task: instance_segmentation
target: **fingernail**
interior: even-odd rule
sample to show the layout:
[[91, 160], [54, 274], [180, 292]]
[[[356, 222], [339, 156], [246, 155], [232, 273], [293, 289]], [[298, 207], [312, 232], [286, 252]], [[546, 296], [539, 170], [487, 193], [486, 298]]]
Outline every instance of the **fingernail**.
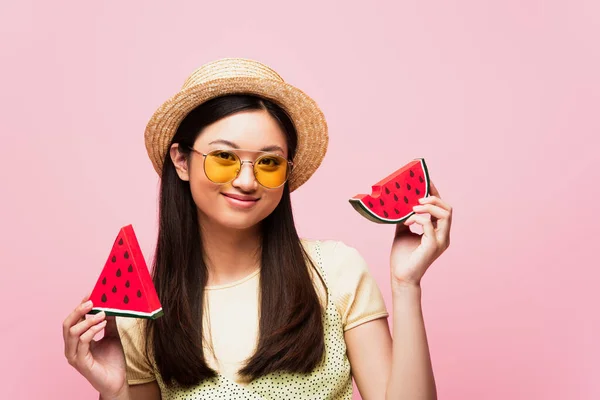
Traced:
[[419, 198], [419, 202], [422, 203], [425, 201], [425, 198]]
[[413, 205], [413, 210], [421, 210], [425, 207], [419, 205], [415, 205], [414, 207]]
[[96, 319], [101, 319], [105, 317], [105, 312], [103, 311], [101, 311], [95, 315]]
[[90, 300], [86, 301], [84, 304], [84, 308], [88, 308], [92, 306], [92, 301]]

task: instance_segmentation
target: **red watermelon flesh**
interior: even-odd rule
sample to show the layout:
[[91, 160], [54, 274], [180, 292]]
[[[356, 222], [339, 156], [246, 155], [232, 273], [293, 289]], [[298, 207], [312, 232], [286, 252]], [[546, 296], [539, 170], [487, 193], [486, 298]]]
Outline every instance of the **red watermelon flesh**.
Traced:
[[120, 229], [104, 267], [90, 296], [93, 303], [93, 307], [89, 314], [93, 314], [103, 311], [108, 315], [114, 315], [130, 317], [155, 319], [163, 315], [163, 310], [132, 226], [128, 225]]
[[354, 209], [366, 218], [377, 223], [397, 224], [403, 222], [414, 214], [413, 207], [419, 203], [418, 199], [429, 196], [430, 178], [424, 158], [419, 158], [414, 160], [372, 186], [372, 191], [370, 195], [360, 193], [349, 200]]

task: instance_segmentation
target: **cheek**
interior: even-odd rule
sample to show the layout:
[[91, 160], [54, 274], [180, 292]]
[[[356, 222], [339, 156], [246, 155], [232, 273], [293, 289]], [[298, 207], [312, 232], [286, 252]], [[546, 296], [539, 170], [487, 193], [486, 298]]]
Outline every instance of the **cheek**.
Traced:
[[220, 189], [218, 186], [207, 179], [202, 170], [193, 169], [195, 170], [190, 171], [189, 181], [191, 193], [196, 206], [201, 209], [206, 209], [209, 204], [214, 204], [214, 198]]
[[281, 187], [280, 189], [265, 191], [263, 194], [261, 201], [263, 203], [261, 208], [264, 214], [263, 218], [270, 214], [277, 206], [281, 200], [283, 194], [283, 190]]

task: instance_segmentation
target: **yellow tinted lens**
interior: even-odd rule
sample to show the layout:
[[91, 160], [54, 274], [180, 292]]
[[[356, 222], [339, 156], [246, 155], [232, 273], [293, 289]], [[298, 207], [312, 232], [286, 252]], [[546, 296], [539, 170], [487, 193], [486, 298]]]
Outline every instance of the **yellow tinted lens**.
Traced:
[[208, 154], [205, 159], [204, 168], [208, 179], [216, 183], [225, 183], [234, 179], [238, 174], [240, 167], [240, 161], [234, 153], [226, 151], [215, 151]]
[[255, 175], [258, 182], [266, 187], [273, 188], [281, 186], [286, 181], [288, 170], [287, 171], [288, 164], [286, 159], [282, 157], [273, 155], [266, 155], [268, 156], [263, 156], [257, 159], [255, 163]]

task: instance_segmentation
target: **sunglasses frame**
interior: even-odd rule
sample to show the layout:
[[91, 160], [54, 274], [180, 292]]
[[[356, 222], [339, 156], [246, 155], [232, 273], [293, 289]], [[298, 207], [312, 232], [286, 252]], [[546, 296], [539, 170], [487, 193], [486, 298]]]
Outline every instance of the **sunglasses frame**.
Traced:
[[[241, 172], [244, 164], [247, 163], [252, 166], [254, 178], [259, 185], [267, 189], [276, 189], [284, 185], [288, 181], [294, 165], [293, 162], [280, 155], [275, 153], [257, 150], [241, 149], [216, 149], [206, 153], [197, 150], [190, 146], [186, 146], [189, 150], [202, 156], [203, 156], [203, 170], [207, 179], [216, 184], [226, 184], [231, 182], [237, 178]], [[232, 153], [238, 160], [240, 166], [236, 175], [230, 180], [226, 182], [215, 182], [211, 180], [206, 172], [206, 157], [211, 154], [218, 152], [223, 152]], [[256, 176], [255, 163], [263, 158], [264, 157], [272, 156], [278, 157], [286, 161], [287, 165], [286, 177], [282, 184], [275, 187], [266, 186], [261, 183]], [[244, 151], [256, 153], [261, 153], [262, 155], [258, 156], [254, 161], [244, 160], [235, 152], [238, 151]]]

